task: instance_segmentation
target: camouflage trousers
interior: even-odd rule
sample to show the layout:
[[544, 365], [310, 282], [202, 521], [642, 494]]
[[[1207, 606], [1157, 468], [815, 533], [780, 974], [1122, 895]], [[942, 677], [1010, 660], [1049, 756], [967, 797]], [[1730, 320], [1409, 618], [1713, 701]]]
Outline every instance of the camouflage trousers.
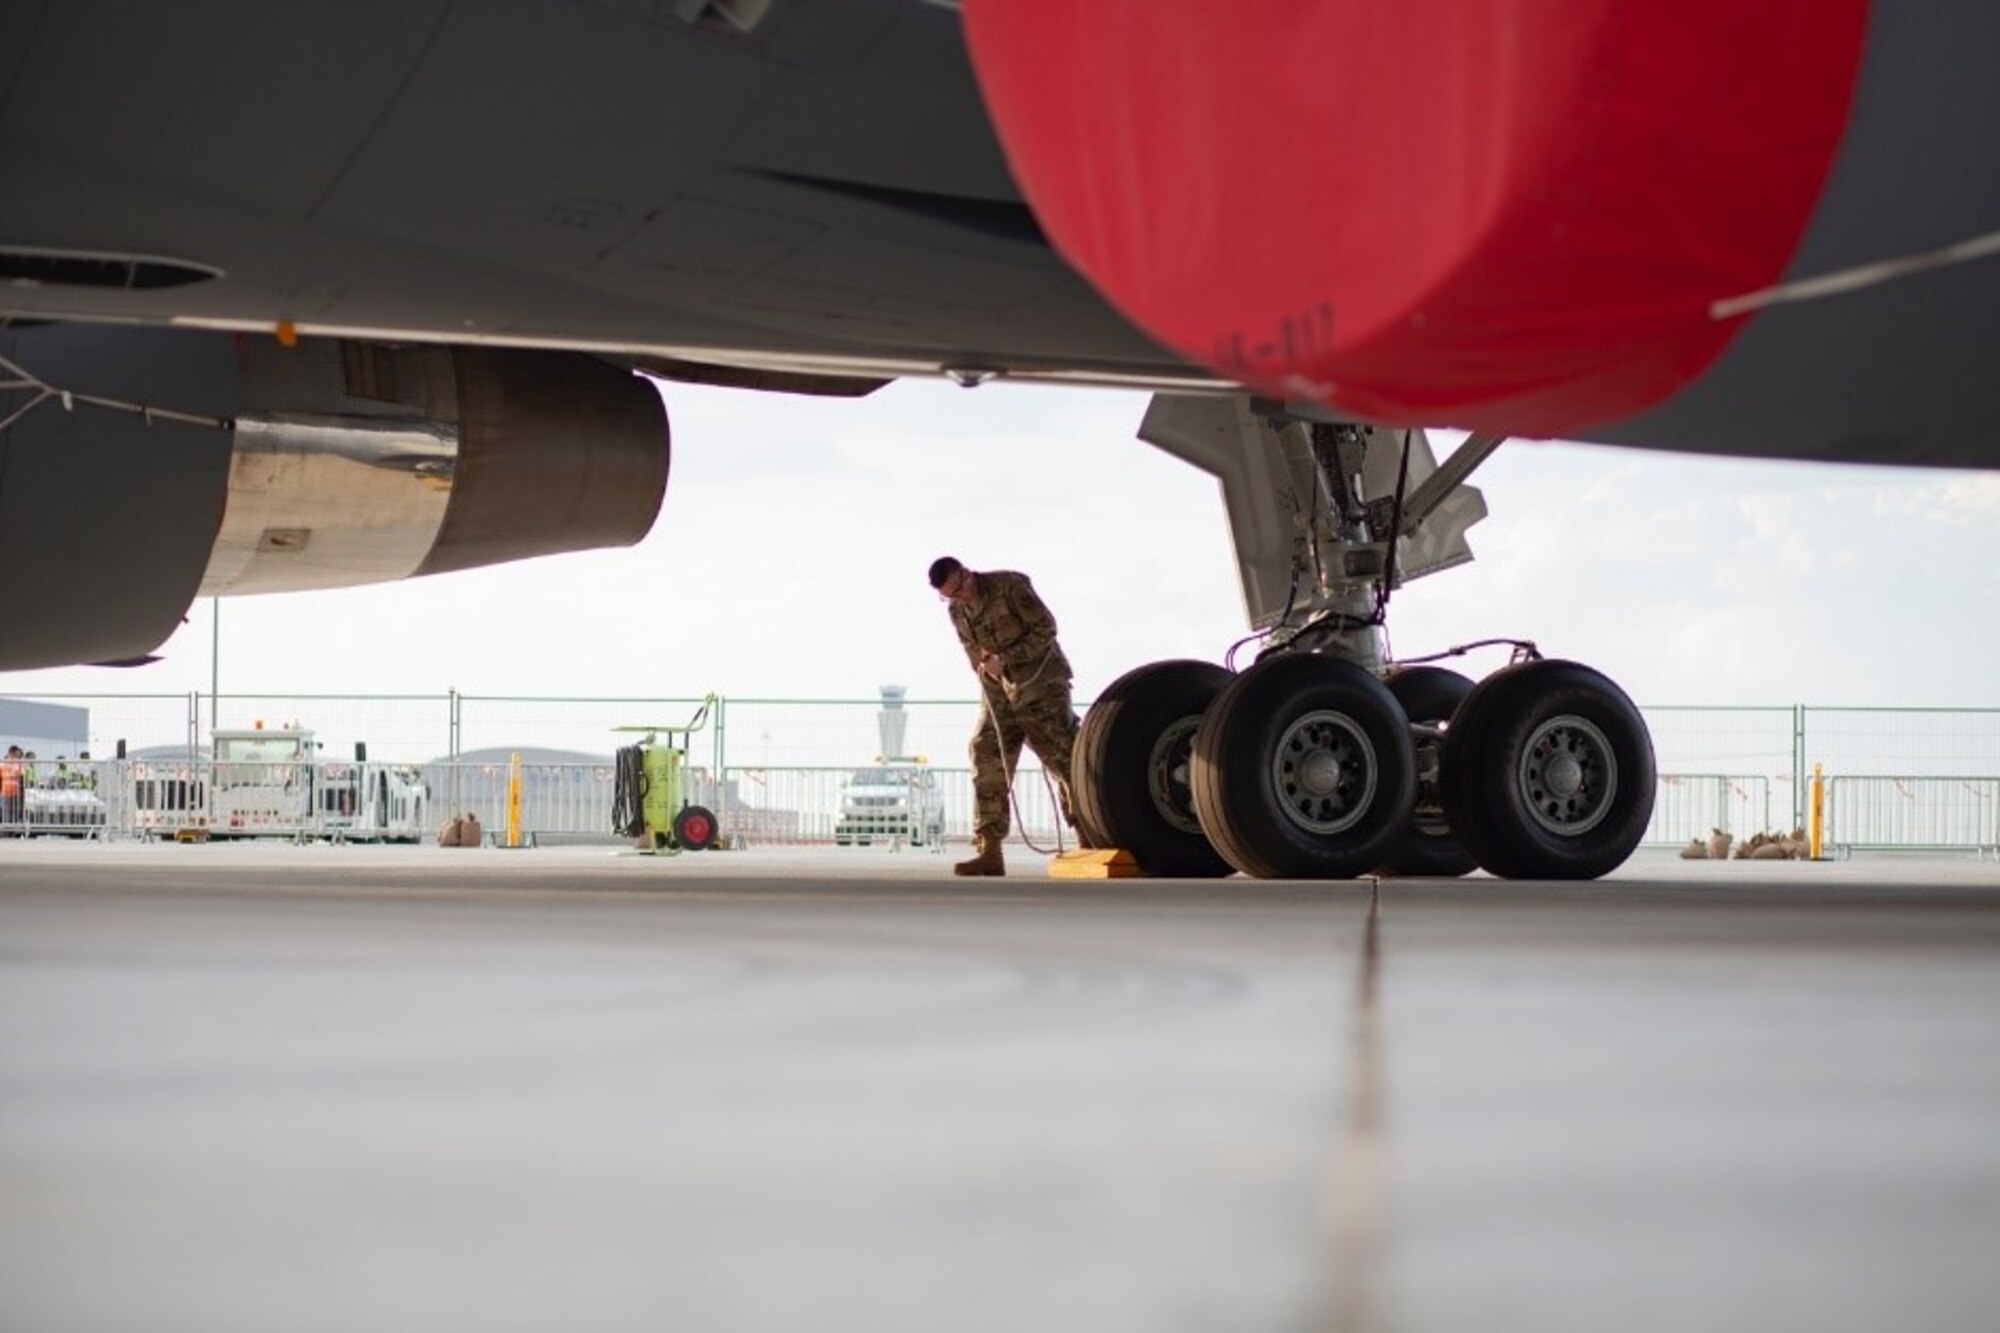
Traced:
[[1071, 794], [1071, 757], [1080, 725], [1072, 706], [1070, 681], [1064, 680], [1037, 685], [1009, 700], [999, 687], [985, 688], [987, 708], [983, 708], [969, 747], [975, 802], [974, 842], [978, 848], [997, 847], [1010, 831], [1009, 776], [1015, 771], [1024, 742], [1033, 749], [1054, 784], [1062, 816], [1073, 827], [1075, 820]]

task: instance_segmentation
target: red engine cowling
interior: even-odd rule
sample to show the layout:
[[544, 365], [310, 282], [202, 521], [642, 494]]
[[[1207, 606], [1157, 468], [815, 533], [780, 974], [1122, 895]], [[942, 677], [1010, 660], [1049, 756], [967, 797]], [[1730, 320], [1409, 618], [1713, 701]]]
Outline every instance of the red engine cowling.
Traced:
[[1552, 436], [1631, 416], [1668, 396], [1714, 360], [1745, 320], [1715, 317], [1713, 303], [1768, 287], [1785, 273], [1842, 144], [1870, 13], [1866, 0], [1788, 0], [1750, 5], [1659, 0], [1487, 0], [1456, 4], [1265, 0], [1228, 4], [1161, 4], [1154, 0], [968, 0], [963, 9], [975, 67], [1011, 165], [1052, 240], [1128, 317], [1178, 351], [1269, 393], [1326, 403], [1367, 419]]

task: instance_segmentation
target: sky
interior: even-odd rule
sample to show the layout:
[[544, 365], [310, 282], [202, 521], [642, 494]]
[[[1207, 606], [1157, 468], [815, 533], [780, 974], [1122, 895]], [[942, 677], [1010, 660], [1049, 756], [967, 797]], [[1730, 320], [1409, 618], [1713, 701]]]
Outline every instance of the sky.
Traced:
[[[213, 678], [224, 693], [483, 693], [573, 696], [873, 698], [882, 684], [904, 684], [914, 698], [969, 699], [973, 682], [924, 571], [936, 555], [1028, 573], [1057, 616], [1083, 699], [1131, 667], [1170, 656], [1218, 660], [1248, 630], [1220, 493], [1214, 480], [1135, 438], [1146, 396], [1122, 391], [905, 380], [858, 401], [663, 384], [674, 453], [666, 500], [652, 533], [639, 545], [351, 590], [226, 599], [198, 602], [153, 666], [0, 673], [0, 694], [209, 691]], [[1389, 607], [1393, 651], [1409, 658], [1482, 637], [1517, 636], [1606, 672], [1643, 706], [1705, 704], [2000, 707], [2000, 474], [1772, 463], [1512, 440], [1474, 474], [1491, 514], [1468, 533], [1476, 561], [1399, 589]], [[1504, 663], [1504, 653], [1487, 649], [1460, 666], [1474, 677]]]

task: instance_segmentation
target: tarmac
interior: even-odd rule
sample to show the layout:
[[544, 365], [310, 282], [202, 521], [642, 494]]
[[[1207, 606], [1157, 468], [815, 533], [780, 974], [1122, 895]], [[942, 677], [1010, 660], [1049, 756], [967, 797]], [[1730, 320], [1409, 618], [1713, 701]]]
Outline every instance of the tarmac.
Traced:
[[1649, 852], [1599, 883], [1054, 880], [1018, 849], [1007, 880], [953, 881], [946, 858], [915, 851], [765, 848], [653, 858], [578, 847], [523, 850], [0, 841], [0, 1328], [31, 1330], [1090, 1330], [1990, 1330], [2000, 1313], [2000, 864], [1959, 856], [1861, 855], [1846, 862], [1686, 862]]

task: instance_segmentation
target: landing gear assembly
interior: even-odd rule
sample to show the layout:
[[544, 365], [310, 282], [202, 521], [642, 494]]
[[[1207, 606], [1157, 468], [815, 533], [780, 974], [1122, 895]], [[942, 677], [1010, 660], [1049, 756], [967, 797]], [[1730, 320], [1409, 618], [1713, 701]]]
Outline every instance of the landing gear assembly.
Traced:
[[1462, 535], [1486, 510], [1465, 478], [1501, 441], [1474, 435], [1440, 467], [1420, 431], [1398, 431], [1335, 420], [1262, 399], [1157, 396], [1139, 434], [1221, 478], [1255, 632], [1230, 652], [1260, 644], [1247, 668], [1180, 659], [1143, 665], [1111, 683], [1084, 718], [1072, 769], [1080, 823], [1095, 843], [1125, 849], [1149, 875], [1340, 879], [1366, 874], [1455, 878], [1477, 868], [1508, 878], [1589, 880], [1619, 867], [1642, 839], [1654, 805], [1655, 767], [1651, 741], [1637, 708], [1610, 679], [1579, 663], [1542, 659], [1532, 643], [1514, 642], [1513, 662], [1478, 682], [1440, 666], [1389, 660], [1384, 626], [1391, 592], [1407, 580], [1470, 560]]

